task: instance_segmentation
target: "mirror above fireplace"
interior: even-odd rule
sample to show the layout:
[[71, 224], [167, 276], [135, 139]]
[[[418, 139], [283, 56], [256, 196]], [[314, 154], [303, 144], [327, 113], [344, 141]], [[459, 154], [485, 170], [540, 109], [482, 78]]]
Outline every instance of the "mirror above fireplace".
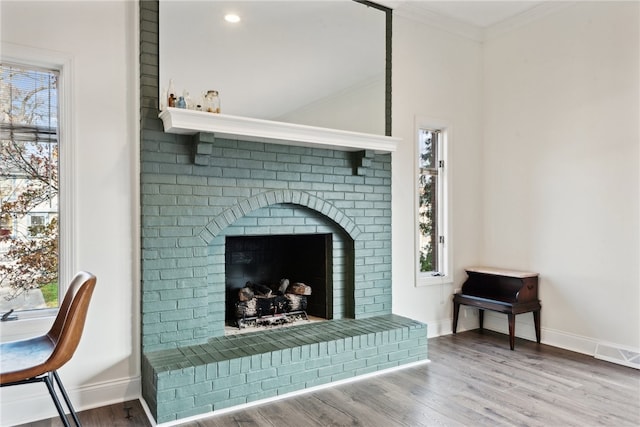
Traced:
[[[160, 29], [159, 64], [160, 91], [168, 89], [169, 79], [173, 80], [177, 97], [187, 90], [194, 104], [200, 103], [201, 94], [208, 90], [219, 90], [222, 114], [380, 135], [388, 134], [387, 101], [387, 16], [390, 11], [367, 2], [358, 2], [349, 0], [311, 1], [195, 1], [161, 0], [159, 4]], [[224, 15], [232, 12], [240, 16], [240, 23], [232, 24], [224, 21]]]

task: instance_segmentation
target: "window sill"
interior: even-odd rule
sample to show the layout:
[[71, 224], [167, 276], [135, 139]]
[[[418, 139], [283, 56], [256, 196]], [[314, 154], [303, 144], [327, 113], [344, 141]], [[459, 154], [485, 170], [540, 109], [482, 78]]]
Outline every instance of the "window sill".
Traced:
[[0, 322], [0, 341], [2, 342], [19, 340], [41, 335], [47, 332], [54, 320], [56, 313], [55, 308], [46, 310], [38, 311], [38, 316], [32, 313], [24, 312], [18, 313], [18, 320]]
[[418, 274], [416, 281], [416, 287], [427, 287], [432, 286], [453, 284], [454, 280], [452, 275], [436, 276]]

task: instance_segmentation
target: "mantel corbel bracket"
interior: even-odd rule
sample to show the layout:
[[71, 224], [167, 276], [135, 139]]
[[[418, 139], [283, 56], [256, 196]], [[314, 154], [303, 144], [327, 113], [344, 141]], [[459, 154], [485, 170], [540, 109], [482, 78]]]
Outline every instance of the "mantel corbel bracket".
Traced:
[[367, 170], [371, 167], [373, 159], [375, 158], [375, 152], [372, 150], [363, 150], [359, 151], [352, 152], [352, 157], [353, 171], [354, 175], [363, 176], [367, 176]]
[[199, 132], [192, 135], [192, 142], [193, 164], [201, 166], [208, 166], [210, 163], [210, 157], [213, 152], [213, 148], [215, 141], [215, 134], [207, 132]]

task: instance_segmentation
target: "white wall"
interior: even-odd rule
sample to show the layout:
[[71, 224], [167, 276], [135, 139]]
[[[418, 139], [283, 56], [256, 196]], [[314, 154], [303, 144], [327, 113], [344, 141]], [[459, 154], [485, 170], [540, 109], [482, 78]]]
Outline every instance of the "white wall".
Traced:
[[[482, 79], [482, 46], [479, 42], [431, 27], [411, 18], [394, 13], [393, 30], [393, 65], [392, 84], [393, 92], [392, 117], [393, 135], [404, 139], [392, 157], [393, 182], [392, 187], [392, 203], [393, 309], [394, 313], [427, 322], [430, 336], [451, 332], [451, 295], [466, 277], [463, 267], [476, 264], [480, 258], [482, 230], [482, 125], [481, 121]], [[414, 182], [416, 178], [414, 167], [417, 161], [415, 123], [416, 117], [432, 119], [450, 128], [451, 158], [447, 167], [452, 168], [452, 207], [453, 211], [452, 238], [454, 257], [454, 284], [449, 284], [420, 287], [415, 287], [415, 274], [414, 239], [416, 234]], [[462, 312], [461, 329], [468, 320]]]
[[[139, 378], [138, 288], [137, 175], [138, 140], [136, 131], [138, 111], [137, 104], [137, 3], [123, 0], [115, 1], [51, 2], [1, 1], [2, 42], [26, 46], [23, 52], [45, 50], [70, 59], [73, 85], [72, 131], [74, 135], [77, 177], [75, 222], [77, 227], [75, 268], [89, 270], [97, 275], [98, 282], [90, 308], [83, 338], [75, 355], [59, 372], [78, 410], [138, 397], [140, 393]], [[1, 388], [0, 425], [11, 425], [57, 415], [44, 384]], [[2, 339], [16, 336], [16, 327], [26, 331], [46, 330], [52, 319], [46, 321], [16, 322], [2, 325]]]
[[[484, 183], [483, 187], [485, 240], [481, 252], [483, 263], [540, 272], [543, 341], [591, 354], [597, 342], [604, 341], [636, 349], [640, 348], [639, 201], [639, 4], [635, 2], [580, 2], [485, 43], [484, 58]], [[532, 328], [518, 323], [515, 330], [532, 336]], [[498, 319], [499, 324], [506, 330], [503, 319]]]
[[274, 120], [292, 123], [299, 123], [312, 126], [324, 127], [357, 132], [361, 132], [381, 135], [385, 135], [385, 75], [378, 77], [318, 100], [274, 119]]

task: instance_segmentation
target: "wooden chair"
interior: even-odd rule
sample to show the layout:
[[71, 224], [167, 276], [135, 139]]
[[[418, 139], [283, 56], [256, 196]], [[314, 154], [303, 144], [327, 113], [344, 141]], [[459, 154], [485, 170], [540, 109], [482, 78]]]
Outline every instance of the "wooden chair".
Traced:
[[47, 387], [62, 421], [65, 426], [69, 427], [69, 423], [63, 408], [54, 388], [54, 379], [57, 384], [76, 425], [80, 427], [80, 423], [69, 398], [56, 371], [69, 361], [75, 352], [81, 337], [91, 297], [96, 284], [96, 277], [89, 272], [79, 272], [73, 279], [67, 291], [51, 329], [44, 335], [24, 340], [0, 343], [0, 387], [10, 386], [38, 382], [44, 382]]

